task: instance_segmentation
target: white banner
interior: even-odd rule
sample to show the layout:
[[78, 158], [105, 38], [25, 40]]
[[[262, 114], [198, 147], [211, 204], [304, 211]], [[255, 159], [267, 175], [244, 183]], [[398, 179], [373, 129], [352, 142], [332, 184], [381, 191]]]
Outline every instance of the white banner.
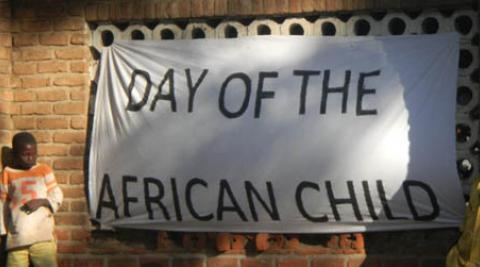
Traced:
[[464, 202], [455, 164], [455, 106], [459, 40], [456, 34], [391, 37], [326, 37], [265, 36], [231, 39], [176, 40], [170, 41], [127, 41], [117, 43], [102, 51], [89, 164], [89, 197], [92, 218], [106, 226], [188, 231], [267, 232], [346, 232], [433, 228], [458, 226], [463, 216]]

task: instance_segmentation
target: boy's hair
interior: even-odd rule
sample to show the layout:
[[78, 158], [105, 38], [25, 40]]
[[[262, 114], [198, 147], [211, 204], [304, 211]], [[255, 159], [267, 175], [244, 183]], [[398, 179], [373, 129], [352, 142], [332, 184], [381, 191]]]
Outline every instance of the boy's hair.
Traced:
[[12, 139], [12, 149], [14, 153], [18, 150], [21, 145], [32, 144], [32, 145], [36, 145], [37, 143], [35, 137], [31, 134], [27, 132], [21, 132], [16, 134], [15, 134], [13, 138]]

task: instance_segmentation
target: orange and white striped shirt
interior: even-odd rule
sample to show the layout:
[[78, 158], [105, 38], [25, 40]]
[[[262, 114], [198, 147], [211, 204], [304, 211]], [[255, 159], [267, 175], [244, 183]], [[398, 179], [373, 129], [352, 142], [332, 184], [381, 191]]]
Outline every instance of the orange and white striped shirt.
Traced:
[[[54, 221], [52, 211], [55, 212], [59, 209], [63, 199], [63, 194], [56, 181], [52, 169], [44, 164], [37, 164], [28, 170], [22, 170], [6, 167], [2, 173], [2, 179], [0, 183], [0, 199], [3, 218], [0, 222], [0, 234], [7, 234], [7, 250], [18, 247], [31, 245], [38, 242], [54, 240]], [[25, 204], [32, 199], [43, 199], [47, 199], [52, 209], [41, 207], [34, 212], [28, 214], [20, 208]]]

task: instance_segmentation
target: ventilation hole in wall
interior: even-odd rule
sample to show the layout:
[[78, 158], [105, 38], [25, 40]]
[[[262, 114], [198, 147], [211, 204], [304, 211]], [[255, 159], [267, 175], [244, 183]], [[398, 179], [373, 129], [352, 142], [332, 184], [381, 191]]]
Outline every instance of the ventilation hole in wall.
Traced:
[[369, 34], [371, 28], [370, 24], [367, 20], [361, 19], [357, 21], [356, 21], [354, 25], [354, 31], [355, 35], [360, 36], [368, 35], [368, 32]]
[[432, 17], [427, 17], [422, 23], [422, 32], [428, 34], [432, 34], [437, 33], [439, 28], [439, 24], [437, 19]]
[[471, 52], [470, 51], [465, 49], [461, 49], [460, 51], [459, 60], [459, 68], [460, 68], [464, 69], [469, 67], [471, 64], [473, 60], [473, 56]]
[[107, 47], [111, 45], [114, 41], [114, 37], [113, 33], [109, 30], [106, 30], [101, 32], [101, 38], [103, 46]]
[[477, 141], [471, 146], [470, 151], [471, 153], [475, 155], [479, 155], [480, 153], [480, 142], [478, 141]]
[[469, 178], [473, 172], [473, 166], [471, 162], [467, 159], [460, 159], [458, 160], [457, 161], [457, 171], [459, 175], [460, 179], [465, 180]]
[[202, 29], [198, 28], [194, 28], [192, 32], [192, 38], [195, 39], [204, 39], [205, 37], [205, 33]]
[[322, 22], [321, 29], [322, 35], [327, 36], [334, 36], [336, 33], [336, 27], [333, 23], [329, 22], [324, 22], [323, 24]]
[[464, 106], [466, 105], [472, 100], [473, 96], [471, 89], [466, 86], [461, 86], [457, 88], [457, 104], [460, 105]]
[[238, 32], [236, 28], [232, 26], [230, 26], [230, 25], [226, 27], [224, 31], [224, 34], [226, 38], [237, 38], [238, 36]]
[[387, 12], [373, 12], [369, 15], [371, 15], [371, 17], [377, 21], [380, 21], [386, 16]]
[[259, 25], [257, 29], [257, 34], [260, 35], [271, 35], [271, 30], [269, 26], [262, 24], [263, 25]]
[[135, 30], [131, 32], [131, 39], [134, 40], [144, 40], [145, 38], [145, 36], [143, 32], [139, 30]]
[[418, 11], [413, 11], [405, 12], [405, 13], [408, 17], [412, 19], [417, 19], [415, 18], [419, 17], [422, 12], [421, 10], [416, 10]]
[[174, 32], [172, 30], [168, 29], [163, 29], [160, 33], [161, 39], [164, 40], [173, 40], [175, 37]]
[[470, 127], [466, 124], [463, 124], [461, 123], [456, 125], [456, 141], [460, 143], [464, 143], [470, 140], [471, 136], [471, 131]]
[[304, 35], [304, 30], [302, 26], [303, 25], [297, 24], [299, 23], [295, 23], [291, 25], [289, 29], [289, 34], [292, 35]]
[[406, 24], [405, 23], [402, 19], [398, 18], [394, 18], [390, 20], [388, 25], [388, 29], [391, 35], [400, 35], [404, 33], [406, 28]]
[[479, 34], [474, 34], [476, 35], [472, 38], [471, 43], [473, 46], [479, 46]]
[[471, 18], [465, 15], [461, 15], [463, 16], [456, 17], [454, 25], [455, 25], [455, 30], [461, 34], [466, 35], [470, 32], [473, 26], [473, 23]]
[[470, 75], [470, 80], [475, 83], [478, 83], [479, 81], [479, 70], [477, 67]]
[[476, 107], [472, 109], [469, 113], [469, 117], [473, 120], [477, 120], [480, 119], [480, 106], [477, 105]]

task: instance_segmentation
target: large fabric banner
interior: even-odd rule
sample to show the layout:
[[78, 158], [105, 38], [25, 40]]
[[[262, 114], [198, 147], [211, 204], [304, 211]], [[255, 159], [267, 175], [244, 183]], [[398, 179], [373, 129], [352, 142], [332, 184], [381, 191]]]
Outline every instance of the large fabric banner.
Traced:
[[459, 37], [455, 34], [391, 37], [344, 37], [266, 36], [226, 39], [118, 42], [102, 51], [100, 63], [89, 165], [89, 198], [92, 217], [104, 226], [187, 231], [272, 232], [348, 232], [451, 227], [458, 226], [463, 217], [464, 201], [456, 170], [455, 139], [455, 108]]

